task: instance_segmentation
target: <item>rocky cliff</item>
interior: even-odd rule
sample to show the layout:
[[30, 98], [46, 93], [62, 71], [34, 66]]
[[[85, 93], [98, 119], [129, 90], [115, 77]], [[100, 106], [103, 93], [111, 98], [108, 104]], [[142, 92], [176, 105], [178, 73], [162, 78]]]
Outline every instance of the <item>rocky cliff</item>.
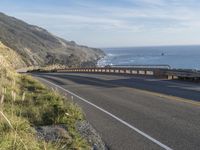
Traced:
[[37, 26], [30, 25], [20, 20], [13, 17], [8, 16], [0, 12], [0, 40], [3, 44], [12, 49], [21, 57], [24, 63], [28, 66], [43, 66], [53, 64], [63, 64], [69, 66], [88, 66], [95, 65], [98, 59], [99, 59], [105, 55], [103, 51], [99, 49], [94, 48], [90, 48], [86, 46], [81, 46], [77, 44], [73, 41], [67, 41], [54, 35], [53, 35], [46, 30]]

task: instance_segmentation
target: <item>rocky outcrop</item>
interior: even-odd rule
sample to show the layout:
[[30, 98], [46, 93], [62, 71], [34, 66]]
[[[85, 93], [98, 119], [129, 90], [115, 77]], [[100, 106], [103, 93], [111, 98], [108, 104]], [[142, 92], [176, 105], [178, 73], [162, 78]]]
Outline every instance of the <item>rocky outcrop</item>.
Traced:
[[97, 132], [92, 126], [89, 122], [85, 121], [79, 121], [78, 123], [77, 121], [76, 127], [77, 131], [81, 134], [82, 137], [88, 141], [93, 148], [93, 150], [108, 150], [108, 149], [105, 144], [102, 140], [100, 136]]
[[[62, 144], [63, 149], [67, 149], [66, 141], [67, 141], [70, 143], [72, 140], [72, 138], [68, 132], [67, 126], [63, 125], [51, 125], [47, 126], [40, 126], [35, 128], [36, 130], [38, 139], [47, 141], [48, 142], [54, 142], [54, 143], [59, 141], [61, 144], [63, 140], [64, 141], [65, 141], [63, 145]], [[76, 129], [83, 139], [87, 140], [87, 141], [92, 148], [94, 150], [108, 150], [108, 149], [95, 129], [86, 121], [78, 121], [76, 125]]]

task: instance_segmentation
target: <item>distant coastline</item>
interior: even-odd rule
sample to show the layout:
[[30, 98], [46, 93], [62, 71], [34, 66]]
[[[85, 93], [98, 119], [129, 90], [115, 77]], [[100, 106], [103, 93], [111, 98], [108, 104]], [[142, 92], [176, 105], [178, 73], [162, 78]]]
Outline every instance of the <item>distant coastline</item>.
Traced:
[[102, 59], [98, 61], [98, 65], [100, 66], [111, 65], [124, 65], [151, 64], [149, 65], [156, 64], [167, 64], [171, 66], [172, 68], [183, 69], [195, 69], [200, 70], [200, 63], [199, 59], [200, 55], [200, 45], [195, 45], [179, 46], [175, 45], [177, 46], [155, 46], [135, 47], [127, 47], [109, 48], [105, 48], [103, 49], [106, 54], [106, 56]]

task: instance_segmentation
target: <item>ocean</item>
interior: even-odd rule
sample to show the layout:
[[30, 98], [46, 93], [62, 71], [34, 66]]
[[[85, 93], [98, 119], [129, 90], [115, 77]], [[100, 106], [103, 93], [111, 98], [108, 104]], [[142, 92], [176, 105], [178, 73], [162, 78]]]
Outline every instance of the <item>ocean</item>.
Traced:
[[107, 55], [107, 56], [100, 60], [98, 63], [99, 66], [114, 65], [169, 65], [173, 68], [180, 69], [195, 69], [200, 70], [200, 46], [157, 46], [155, 47], [131, 47], [111, 48], [107, 48], [103, 49]]

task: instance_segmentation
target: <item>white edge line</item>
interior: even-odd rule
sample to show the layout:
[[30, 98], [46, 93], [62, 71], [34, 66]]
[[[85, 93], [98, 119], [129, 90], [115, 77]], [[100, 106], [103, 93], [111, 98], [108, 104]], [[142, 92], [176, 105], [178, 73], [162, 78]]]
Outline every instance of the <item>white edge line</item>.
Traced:
[[130, 128], [141, 135], [145, 137], [154, 143], [158, 145], [166, 150], [171, 150], [173, 149], [169, 147], [157, 140], [147, 134], [140, 130], [128, 123], [114, 115], [100, 107], [94, 104], [83, 98], [68, 90], [64, 88], [49, 81], [40, 77], [40, 79], [48, 83], [52, 84], [52, 85], [57, 87], [65, 91], [66, 92], [67, 92], [81, 100], [90, 105], [94, 107], [108, 115], [117, 120], [126, 126]]

